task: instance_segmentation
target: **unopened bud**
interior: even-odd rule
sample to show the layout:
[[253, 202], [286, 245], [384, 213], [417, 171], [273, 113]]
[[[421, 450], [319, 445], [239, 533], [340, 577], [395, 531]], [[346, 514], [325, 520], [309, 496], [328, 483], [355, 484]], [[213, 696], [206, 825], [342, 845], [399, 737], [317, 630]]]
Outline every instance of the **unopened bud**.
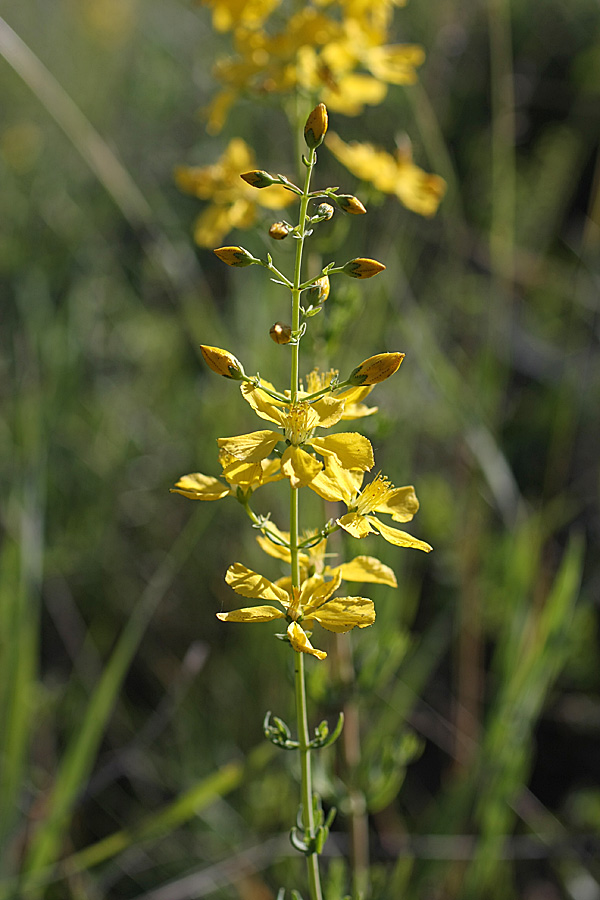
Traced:
[[279, 179], [270, 175], [270, 174], [263, 170], [255, 170], [239, 175], [243, 180], [251, 186], [260, 189], [280, 183]]
[[347, 262], [343, 267], [343, 272], [351, 277], [363, 279], [372, 277], [385, 269], [385, 265], [371, 258], [356, 258]]
[[307, 118], [304, 130], [304, 135], [307, 146], [312, 150], [318, 147], [322, 142], [327, 131], [328, 125], [328, 115], [326, 107], [323, 103], [319, 103], [312, 111]]
[[275, 222], [269, 229], [269, 235], [273, 238], [277, 240], [282, 240], [286, 238], [293, 229], [288, 225], [283, 222]]
[[324, 303], [328, 298], [330, 291], [330, 282], [329, 277], [326, 275], [318, 279], [305, 293], [305, 298], [310, 301], [310, 305], [320, 304]]
[[237, 380], [241, 380], [245, 375], [243, 367], [241, 363], [234, 355], [227, 351], [219, 348], [205, 345], [201, 345], [200, 349], [203, 357], [208, 366], [216, 373], [225, 377]]
[[215, 249], [214, 252], [218, 258], [229, 266], [238, 267], [242, 267], [251, 265], [257, 261], [248, 251], [241, 247], [237, 246], [228, 246]]
[[359, 199], [352, 195], [346, 194], [340, 195], [333, 195], [333, 198], [340, 209], [344, 212], [351, 214], [364, 214], [368, 211], [366, 209]]
[[290, 343], [292, 330], [290, 326], [280, 322], [276, 322], [271, 328], [269, 333], [273, 341], [278, 344], [286, 344]]
[[327, 203], [321, 203], [317, 208], [316, 212], [318, 216], [325, 220], [328, 220], [332, 218], [334, 214], [334, 207]]
[[355, 368], [347, 379], [348, 383], [354, 386], [364, 386], [373, 385], [386, 379], [395, 373], [400, 366], [405, 355], [404, 353], [396, 352], [389, 352], [376, 355], [369, 358], [362, 362], [359, 366]]

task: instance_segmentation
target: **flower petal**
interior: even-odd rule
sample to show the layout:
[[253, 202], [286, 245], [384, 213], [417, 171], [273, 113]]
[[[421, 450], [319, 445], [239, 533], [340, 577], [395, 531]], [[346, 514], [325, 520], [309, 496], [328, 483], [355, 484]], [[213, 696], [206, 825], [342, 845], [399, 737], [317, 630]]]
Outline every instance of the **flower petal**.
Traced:
[[417, 539], [405, 532], [385, 525], [373, 516], [367, 516], [368, 521], [381, 535], [388, 542], [396, 546], [419, 549], [429, 553], [433, 548], [427, 543]]
[[224, 485], [219, 479], [198, 473], [193, 473], [181, 477], [177, 482], [174, 488], [170, 489], [170, 492], [179, 493], [190, 499], [211, 501], [220, 499], [230, 494], [230, 490], [228, 486]]
[[290, 599], [287, 592], [278, 587], [262, 575], [251, 570], [239, 563], [234, 563], [227, 571], [225, 578], [228, 585], [244, 597], [257, 598], [278, 602], [287, 609]]
[[234, 610], [226, 613], [216, 613], [217, 617], [222, 621], [236, 622], [257, 623], [268, 622], [277, 619], [285, 618], [285, 614], [272, 606], [264, 605]]
[[291, 486], [295, 488], [303, 487], [309, 484], [322, 469], [322, 463], [301, 448], [293, 445], [287, 448], [281, 459], [281, 465], [282, 471], [290, 480]]
[[348, 533], [355, 538], [363, 538], [369, 534], [373, 533], [373, 529], [366, 517], [355, 513], [348, 513], [335, 521]]
[[289, 624], [287, 631], [290, 643], [294, 650], [312, 655], [321, 660], [326, 658], [327, 653], [313, 647], [302, 627], [296, 621]]
[[[242, 396], [254, 410], [259, 417], [273, 422], [283, 427], [285, 420], [286, 410], [281, 403], [273, 400], [264, 392], [254, 385], [249, 383], [245, 383], [240, 386]], [[265, 386], [272, 388], [269, 383], [265, 382]]]
[[404, 522], [410, 522], [419, 508], [419, 502], [416, 496], [413, 486], [406, 486], [395, 489], [392, 495], [388, 497], [386, 501], [375, 507], [375, 512], [391, 514], [393, 521]]
[[333, 502], [342, 500], [348, 504], [361, 487], [363, 479], [363, 472], [359, 470], [353, 471], [340, 467], [332, 457], [327, 459], [325, 469], [317, 475], [308, 486], [324, 499]]
[[302, 613], [308, 618], [312, 618], [316, 611], [324, 605], [338, 588], [342, 579], [341, 571], [334, 574], [333, 580], [325, 581], [321, 575], [314, 576], [304, 581], [301, 588], [300, 599], [300, 605]]
[[[373, 583], [384, 584], [394, 588], [397, 587], [397, 581], [394, 573], [391, 568], [384, 564], [375, 557], [360, 555], [349, 562], [336, 567], [341, 572], [343, 580], [367, 583]], [[325, 570], [331, 575], [337, 569]]]
[[259, 462], [270, 454], [275, 446], [282, 438], [281, 433], [264, 430], [242, 435], [217, 439], [218, 446], [238, 459], [247, 462]]
[[327, 428], [331, 427], [339, 421], [342, 417], [344, 412], [345, 404], [343, 400], [329, 396], [326, 396], [313, 402], [311, 406], [317, 413], [319, 417], [318, 427]]
[[370, 470], [374, 464], [374, 457], [371, 442], [365, 437], [357, 433], [343, 433], [326, 436], [322, 438], [314, 438], [307, 442], [320, 453], [325, 456], [334, 455], [336, 462], [344, 468], [351, 469]]
[[312, 617], [326, 629], [338, 633], [344, 633], [357, 626], [362, 628], [371, 625], [375, 620], [375, 609], [371, 599], [360, 597], [343, 597], [332, 599], [319, 609]]

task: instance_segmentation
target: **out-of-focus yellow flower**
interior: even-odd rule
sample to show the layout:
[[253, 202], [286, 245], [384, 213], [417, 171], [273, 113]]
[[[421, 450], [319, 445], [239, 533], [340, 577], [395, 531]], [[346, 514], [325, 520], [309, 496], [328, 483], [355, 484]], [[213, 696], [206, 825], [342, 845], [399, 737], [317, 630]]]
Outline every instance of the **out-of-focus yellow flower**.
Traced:
[[256, 217], [257, 206], [273, 209], [280, 209], [290, 204], [294, 199], [293, 194], [277, 184], [258, 191], [242, 180], [240, 176], [255, 168], [253, 150], [240, 138], [234, 138], [229, 143], [222, 157], [214, 164], [203, 167], [178, 166], [175, 171], [175, 180], [180, 189], [201, 199], [212, 201], [197, 219], [194, 228], [195, 241], [199, 246], [210, 247], [221, 242], [222, 238], [234, 228], [246, 229], [252, 225]]
[[281, 0], [202, 0], [203, 5], [210, 7], [213, 11], [213, 26], [216, 31], [225, 32], [235, 27], [259, 28], [273, 11], [280, 5]]
[[393, 194], [409, 209], [424, 216], [432, 216], [437, 210], [446, 189], [446, 182], [439, 176], [427, 173], [413, 163], [410, 149], [397, 150], [394, 156], [367, 143], [352, 142], [346, 144], [336, 133], [329, 133], [326, 145], [345, 167], [358, 177], [373, 184], [376, 188], [384, 193]]
[[303, 581], [299, 590], [291, 587], [287, 590], [237, 562], [229, 568], [226, 575], [226, 581], [235, 591], [245, 597], [278, 602], [282, 609], [267, 605], [244, 608], [227, 613], [218, 613], [217, 617], [222, 621], [256, 623], [284, 619], [288, 622], [287, 637], [294, 650], [312, 655], [323, 660], [328, 654], [313, 647], [305, 630], [311, 630], [315, 621], [327, 630], [342, 634], [357, 626], [362, 628], [372, 624], [376, 618], [373, 601], [362, 597], [349, 597], [333, 598], [333, 593], [339, 588], [342, 578], [340, 571], [329, 581], [317, 575]]
[[410, 522], [420, 506], [412, 486], [396, 488], [385, 477], [380, 474], [362, 489], [363, 473], [358, 471], [350, 472], [344, 470], [332, 460], [328, 460], [326, 469], [315, 477], [309, 486], [320, 496], [329, 501], [343, 501], [348, 509], [347, 514], [336, 519], [337, 524], [353, 537], [362, 538], [377, 531], [386, 541], [396, 546], [419, 549], [428, 552], [432, 549], [430, 545], [401, 530], [393, 528], [381, 522], [373, 513], [383, 513], [391, 515], [393, 521], [402, 522]]
[[344, 15], [348, 18], [358, 20], [371, 27], [381, 30], [386, 29], [390, 24], [394, 8], [404, 6], [407, 0], [316, 0], [316, 5], [324, 7], [340, 6]]
[[[363, 15], [358, 4], [352, 12], [342, 11], [342, 20], [335, 19], [307, 5], [287, 21], [285, 31], [271, 34], [261, 30], [239, 28], [234, 35], [235, 57], [219, 59], [215, 68], [215, 76], [224, 86], [208, 109], [208, 129], [212, 134], [219, 131], [235, 98], [242, 93], [288, 93], [300, 89], [321, 95], [324, 104], [333, 111], [353, 116], [361, 113], [366, 105], [378, 105], [385, 98], [388, 84], [410, 84], [417, 80], [416, 69], [424, 60], [423, 49], [416, 45], [386, 44], [387, 34], [380, 18]], [[390, 4], [378, 3], [379, 9], [389, 8]]]
[[244, 462], [258, 462], [268, 457], [279, 442], [284, 441], [288, 445], [281, 457], [281, 469], [294, 488], [307, 486], [322, 469], [322, 463], [311, 454], [305, 447], [328, 459], [334, 459], [341, 468], [364, 470], [371, 469], [374, 463], [372, 446], [367, 438], [357, 433], [340, 433], [322, 437], [314, 437], [316, 428], [329, 428], [341, 420], [345, 403], [327, 396], [310, 404], [300, 401], [289, 406], [272, 401], [264, 392], [250, 384], [245, 384], [240, 387], [243, 396], [261, 418], [276, 423], [283, 431], [264, 430], [232, 437], [218, 439], [219, 446], [236, 458]]

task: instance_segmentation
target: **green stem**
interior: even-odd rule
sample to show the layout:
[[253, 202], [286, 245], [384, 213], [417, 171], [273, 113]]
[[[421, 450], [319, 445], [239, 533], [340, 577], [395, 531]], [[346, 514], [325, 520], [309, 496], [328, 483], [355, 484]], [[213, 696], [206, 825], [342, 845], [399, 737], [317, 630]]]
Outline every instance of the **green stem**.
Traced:
[[[297, 726], [302, 780], [302, 815], [304, 834], [309, 841], [315, 837], [311, 762], [304, 667], [304, 655], [300, 652], [295, 652], [295, 687]], [[309, 154], [302, 197], [300, 203], [298, 229], [300, 236], [297, 241], [292, 292], [292, 330], [298, 333], [300, 326], [300, 304], [302, 259], [304, 246], [311, 174], [316, 161], [316, 154], [314, 148]], [[299, 540], [299, 520], [298, 489], [290, 487], [290, 534], [291, 578], [293, 588], [300, 589]], [[319, 872], [318, 853], [311, 853], [307, 858], [309, 888], [311, 900], [323, 900]], [[292, 347], [290, 394], [292, 404], [297, 400], [299, 385], [299, 339]]]

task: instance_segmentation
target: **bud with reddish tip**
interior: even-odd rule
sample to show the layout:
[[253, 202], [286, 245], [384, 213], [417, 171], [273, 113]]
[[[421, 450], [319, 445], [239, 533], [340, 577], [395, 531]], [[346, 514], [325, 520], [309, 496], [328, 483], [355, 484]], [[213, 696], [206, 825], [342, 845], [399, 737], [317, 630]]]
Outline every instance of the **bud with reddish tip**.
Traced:
[[312, 111], [307, 118], [304, 130], [304, 135], [307, 146], [312, 150], [317, 148], [322, 142], [327, 131], [328, 125], [328, 114], [325, 104], [319, 103]]
[[281, 345], [290, 343], [292, 330], [290, 326], [280, 322], [276, 322], [270, 329], [270, 336], [274, 342]]
[[356, 386], [364, 386], [373, 385], [386, 379], [395, 373], [400, 366], [405, 355], [404, 353], [396, 352], [389, 352], [376, 355], [367, 359], [354, 369], [348, 378], [346, 383]]
[[230, 266], [237, 267], [245, 267], [259, 262], [248, 251], [241, 247], [237, 246], [226, 246], [214, 250], [215, 255], [223, 262]]
[[369, 278], [374, 276], [387, 268], [382, 263], [370, 258], [356, 258], [347, 262], [342, 269], [343, 273], [351, 277], [362, 279]]
[[245, 373], [242, 364], [234, 355], [227, 351], [219, 348], [206, 345], [201, 345], [200, 349], [203, 357], [208, 366], [219, 375], [236, 380], [241, 380], [245, 377]]

